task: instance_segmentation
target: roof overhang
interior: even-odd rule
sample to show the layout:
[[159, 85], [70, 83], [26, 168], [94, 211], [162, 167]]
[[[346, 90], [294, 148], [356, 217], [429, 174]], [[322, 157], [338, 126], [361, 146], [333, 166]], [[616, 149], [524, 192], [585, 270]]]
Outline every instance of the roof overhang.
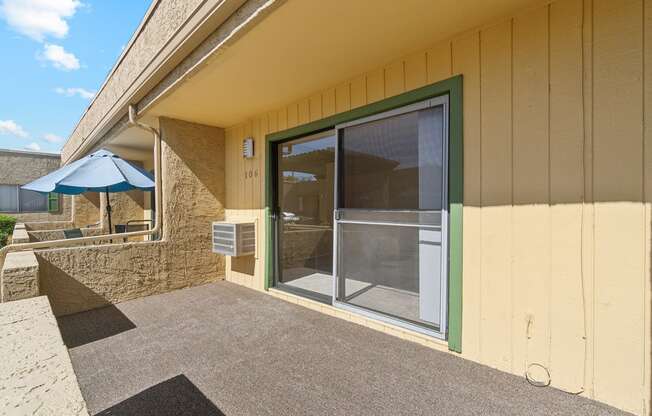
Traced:
[[62, 151], [64, 163], [73, 160], [94, 149], [102, 140], [113, 139], [121, 146], [143, 148], [147, 142], [126, 126], [126, 114], [129, 103], [137, 103], [139, 117], [152, 124], [162, 116], [221, 127], [229, 127], [255, 115], [275, 109], [375, 68], [381, 68], [392, 60], [426, 49], [438, 42], [509, 17], [526, 9], [548, 3], [550, 0], [496, 0], [488, 1], [466, 0], [381, 0], [332, 1], [314, 0], [287, 1], [282, 0], [205, 0], [142, 72], [101, 116], [95, 126], [85, 134], [77, 129]]
[[199, 71], [176, 88], [146, 108], [148, 116], [163, 116], [222, 127], [229, 127], [252, 117], [304, 98], [365, 72], [382, 67], [394, 60], [424, 50], [438, 42], [479, 27], [494, 23], [521, 11], [548, 2], [539, 0], [496, 0], [488, 1], [466, 0], [376, 0], [343, 1], [302, 0], [285, 2], [222, 53], [212, 56]]
[[126, 58], [130, 55], [140, 54], [147, 48], [148, 38], [144, 33], [147, 27], [163, 24], [173, 25], [174, 16], [166, 15], [161, 5], [166, 0], [155, 0], [127, 46], [93, 100], [84, 113], [62, 150], [62, 158], [66, 163], [84, 155], [118, 123], [125, 117], [129, 104], [138, 102], [155, 86], [159, 84], [187, 56], [234, 13], [247, 0], [199, 0], [197, 7], [187, 12], [185, 20], [176, 23], [176, 27], [158, 50], [154, 50], [147, 56], [138, 56], [139, 66], [132, 68], [128, 67]]

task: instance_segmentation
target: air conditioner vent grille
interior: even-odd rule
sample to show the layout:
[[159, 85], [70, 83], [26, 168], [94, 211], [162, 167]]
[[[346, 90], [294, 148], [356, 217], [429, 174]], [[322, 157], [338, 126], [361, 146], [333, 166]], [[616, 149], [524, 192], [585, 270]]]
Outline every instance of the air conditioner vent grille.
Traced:
[[254, 223], [238, 223], [214, 222], [212, 225], [212, 234], [213, 252], [229, 256], [237, 257], [240, 256], [251, 255], [255, 253], [256, 243], [256, 228]]

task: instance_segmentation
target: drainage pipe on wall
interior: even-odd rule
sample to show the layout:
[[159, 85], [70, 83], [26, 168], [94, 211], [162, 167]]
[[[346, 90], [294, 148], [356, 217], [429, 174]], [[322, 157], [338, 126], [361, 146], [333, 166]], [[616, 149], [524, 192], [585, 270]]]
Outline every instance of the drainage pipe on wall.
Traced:
[[10, 244], [0, 249], [0, 280], [2, 277], [2, 272], [7, 254], [11, 252], [38, 249], [70, 247], [80, 246], [86, 243], [104, 241], [108, 239], [124, 239], [132, 237], [161, 235], [162, 227], [162, 200], [161, 177], [162, 173], [161, 164], [161, 140], [160, 133], [154, 128], [136, 120], [136, 113], [134, 105], [129, 105], [129, 121], [128, 125], [146, 130], [154, 135], [154, 164], [155, 186], [155, 205], [156, 215], [154, 228], [150, 230], [115, 234], [111, 234], [68, 239], [16, 244]]

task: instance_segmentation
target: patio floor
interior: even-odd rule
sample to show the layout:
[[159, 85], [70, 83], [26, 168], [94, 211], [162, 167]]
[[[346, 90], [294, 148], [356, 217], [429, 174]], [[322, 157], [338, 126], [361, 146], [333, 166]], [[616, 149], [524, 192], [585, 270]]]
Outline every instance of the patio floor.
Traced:
[[615, 409], [550, 388], [533, 388], [522, 379], [440, 352], [335, 318], [226, 282], [225, 281], [126, 302], [115, 306], [61, 318], [59, 322], [81, 389], [91, 414], [111, 415], [371, 415], [625, 415]]

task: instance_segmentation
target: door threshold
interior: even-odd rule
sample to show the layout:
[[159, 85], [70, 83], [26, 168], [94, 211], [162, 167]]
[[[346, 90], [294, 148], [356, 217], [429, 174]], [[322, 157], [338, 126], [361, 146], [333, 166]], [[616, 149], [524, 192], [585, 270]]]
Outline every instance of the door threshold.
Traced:
[[272, 288], [280, 291], [312, 300], [324, 304], [331, 305], [332, 297], [321, 294], [304, 289], [295, 287], [294, 286], [277, 282]]
[[446, 335], [436, 330], [395, 318], [373, 311], [338, 301], [333, 301], [332, 306], [339, 309], [371, 319], [396, 326], [434, 338], [445, 341], [446, 339]]

